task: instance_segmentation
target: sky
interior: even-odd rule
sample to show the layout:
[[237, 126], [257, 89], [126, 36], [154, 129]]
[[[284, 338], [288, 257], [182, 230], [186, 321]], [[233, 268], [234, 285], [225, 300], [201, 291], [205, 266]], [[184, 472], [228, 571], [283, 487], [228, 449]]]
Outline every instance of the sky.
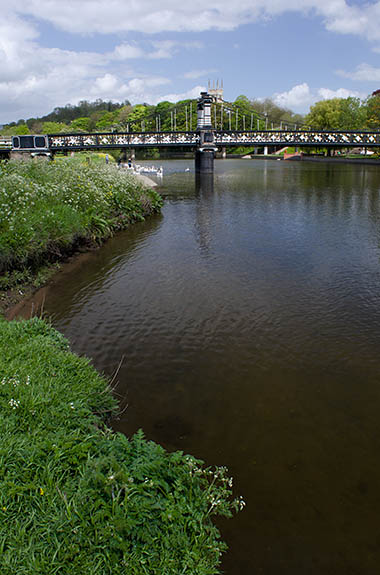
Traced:
[[251, 99], [273, 98], [276, 103], [300, 113], [306, 113], [312, 104], [322, 99], [353, 96], [364, 98], [380, 87], [380, 1], [338, 0], [159, 0], [2, 0], [0, 15], [0, 124], [45, 115], [58, 106], [100, 99], [123, 102], [155, 104], [163, 100], [175, 101], [196, 96], [211, 82], [223, 79], [225, 99], [232, 101], [242, 93]]

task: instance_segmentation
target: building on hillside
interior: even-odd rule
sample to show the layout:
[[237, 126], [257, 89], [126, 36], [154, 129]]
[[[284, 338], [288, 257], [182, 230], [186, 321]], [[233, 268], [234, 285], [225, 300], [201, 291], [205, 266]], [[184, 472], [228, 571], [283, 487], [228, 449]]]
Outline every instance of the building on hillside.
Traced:
[[213, 98], [214, 103], [222, 103], [223, 101], [223, 81], [222, 79], [219, 85], [219, 80], [217, 80], [216, 85], [214, 80], [212, 86], [210, 80], [209, 79], [208, 84], [208, 91], [209, 95]]

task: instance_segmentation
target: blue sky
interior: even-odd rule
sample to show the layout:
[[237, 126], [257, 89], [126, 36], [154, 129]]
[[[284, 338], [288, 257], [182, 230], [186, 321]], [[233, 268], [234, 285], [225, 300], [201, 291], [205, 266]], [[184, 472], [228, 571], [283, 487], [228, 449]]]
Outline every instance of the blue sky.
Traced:
[[46, 114], [56, 106], [101, 98], [106, 100], [156, 103], [163, 99], [175, 100], [187, 97], [197, 97], [209, 80], [224, 79], [225, 99], [233, 100], [242, 93], [251, 99], [271, 97], [278, 103], [303, 114], [318, 100], [352, 95], [364, 98], [380, 86], [380, 1], [336, 0], [240, 0], [234, 3], [229, 0], [193, 0], [187, 3], [169, 0], [16, 0], [12, 3], [2, 3], [2, 17], [0, 23], [0, 123]]

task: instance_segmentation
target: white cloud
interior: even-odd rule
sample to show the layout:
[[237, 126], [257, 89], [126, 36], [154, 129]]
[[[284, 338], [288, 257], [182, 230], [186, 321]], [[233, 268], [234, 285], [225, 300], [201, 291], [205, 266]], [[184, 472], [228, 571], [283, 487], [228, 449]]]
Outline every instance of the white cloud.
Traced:
[[355, 81], [364, 82], [371, 82], [380, 83], [380, 68], [376, 68], [366, 63], [362, 63], [356, 67], [356, 68], [353, 72], [349, 72], [342, 70], [338, 70], [337, 74], [345, 78], [348, 78]]
[[113, 75], [108, 73], [103, 76], [96, 78], [94, 85], [96, 93], [102, 95], [112, 93], [114, 93], [116, 88], [117, 88], [118, 82], [117, 78]]
[[154, 89], [171, 83], [167, 78], [159, 77], [138, 77], [130, 79], [128, 82], [124, 82], [119, 78], [110, 74], [106, 74], [96, 79], [87, 91], [88, 97], [97, 98], [101, 98], [106, 100], [121, 101], [127, 99], [133, 104], [145, 102], [152, 103], [157, 97], [159, 102], [161, 98], [156, 96]]
[[125, 42], [116, 46], [113, 51], [106, 55], [110, 60], [121, 61], [132, 59], [140, 59], [144, 58], [151, 59], [170, 59], [178, 51], [179, 47], [188, 48], [192, 46], [191, 44], [180, 44], [179, 42], [168, 40], [161, 41], [150, 41], [151, 51], [145, 51], [138, 45]]
[[304, 107], [309, 106], [313, 99], [310, 89], [307, 83], [303, 83], [293, 87], [288, 91], [280, 93], [276, 93], [273, 95], [273, 99], [276, 104], [282, 107], [293, 109], [306, 108]]
[[155, 42], [151, 42], [154, 48], [154, 51], [148, 54], [148, 58], [155, 59], [163, 59], [172, 57], [173, 53], [178, 45], [178, 43], [173, 41], [159, 41]]
[[380, 0], [369, 3], [354, 3], [347, 0], [278, 0], [242, 0], [238, 3], [232, 3], [228, 0], [193, 0], [187, 3], [179, 3], [175, 0], [142, 0], [138, 3], [134, 0], [81, 0], [78, 10], [78, 0], [19, 0], [12, 9], [20, 14], [28, 14], [51, 23], [63, 30], [73, 33], [88, 35], [99, 33], [105, 34], [134, 31], [151, 34], [168, 31], [182, 31], [231, 30], [248, 23], [277, 16], [289, 12], [313, 13], [321, 17], [327, 29], [336, 33], [361, 35], [376, 44], [380, 43]]
[[[130, 62], [137, 60], [155, 60], [171, 58], [178, 50], [197, 50], [203, 47], [201, 43], [188, 41], [182, 43], [170, 40], [145, 40], [143, 45], [132, 41], [120, 41], [111, 51], [78, 51], [42, 46], [39, 42], [38, 21], [30, 19], [25, 20], [20, 16], [27, 11], [25, 2], [21, 0], [17, 4], [18, 16], [9, 7], [4, 9], [0, 23], [0, 123], [4, 123], [24, 117], [36, 116], [45, 114], [56, 106], [62, 106], [68, 103], [75, 104], [82, 99], [95, 99], [99, 98], [121, 101], [127, 99], [134, 103], [145, 101], [152, 102], [162, 99], [162, 87], [170, 84], [170, 80], [159, 73], [142, 73], [141, 66], [138, 72], [130, 68]], [[83, 0], [79, 11], [77, 1], [75, 20], [80, 22], [85, 10], [94, 4], [88, 0]], [[48, 14], [56, 4], [54, 0], [44, 0], [42, 4]], [[68, 0], [62, 6], [73, 8], [74, 4]], [[107, 5], [109, 10], [114, 0], [110, 0]]]
[[293, 87], [288, 91], [280, 93], [275, 93], [272, 98], [276, 104], [282, 107], [288, 108], [295, 111], [306, 112], [311, 105], [320, 100], [324, 100], [336, 98], [347, 98], [351, 96], [354, 97], [364, 98], [366, 94], [344, 88], [340, 88], [335, 90], [323, 87], [312, 91], [307, 83], [303, 83]]
[[113, 51], [109, 55], [110, 59], [123, 61], [123, 60], [140, 58], [144, 57], [144, 52], [139, 46], [129, 44], [125, 42], [123, 44], [117, 45]]
[[57, 106], [62, 106], [69, 103], [75, 104], [82, 99], [93, 99], [102, 98], [117, 101], [128, 99], [134, 103], [151, 100], [158, 98], [157, 89], [171, 82], [166, 78], [153, 74], [145, 76], [126, 67], [124, 62], [131, 59], [168, 57], [173, 44], [166, 42], [151, 43], [151, 49], [146, 53], [138, 45], [124, 42], [116, 46], [113, 51], [104, 53], [66, 50], [42, 47], [38, 42], [38, 33], [36, 27], [7, 12], [0, 21], [0, 123], [45, 114]]
[[340, 88], [336, 90], [325, 88], [319, 88], [318, 93], [319, 99], [328, 100], [326, 99], [341, 98], [356, 97], [360, 98], [364, 98], [365, 94], [355, 91], [344, 88]]
[[[1, 122], [45, 113], [54, 107], [83, 99], [103, 97], [115, 100], [128, 98], [133, 102], [144, 101], [155, 102], [163, 98], [174, 100], [199, 95], [200, 85], [186, 91], [186, 84], [176, 88], [179, 93], [162, 94], [162, 87], [170, 83], [158, 60], [172, 58], [181, 50], [198, 50], [204, 46], [185, 35], [186, 41], [180, 42], [169, 36], [154, 37], [155, 33], [182, 31], [231, 30], [257, 20], [274, 18], [289, 11], [316, 16], [334, 33], [359, 35], [371, 41], [375, 49], [380, 49], [380, 0], [359, 5], [359, 0], [248, 0], [232, 3], [228, 0], [193, 0], [184, 4], [173, 0], [109, 0], [19, 0], [3, 3], [0, 24], [0, 98]], [[45, 26], [44, 44], [40, 43], [38, 28], [40, 21], [47, 22], [64, 31], [85, 36], [100, 34], [118, 35], [116, 45], [102, 50], [100, 41], [91, 51], [65, 50], [46, 46], [47, 35]], [[342, 88], [336, 92], [324, 87], [313, 91], [304, 83], [275, 95], [276, 102], [291, 108], [305, 109], [316, 100], [336, 94], [359, 95]], [[178, 73], [177, 77], [194, 80], [211, 75], [216, 71], [201, 68], [209, 64], [203, 53], [193, 57], [194, 69], [186, 72], [187, 66]], [[380, 70], [362, 63], [354, 72], [339, 71], [339, 75], [353, 80], [380, 81]], [[130, 32], [149, 34], [149, 41], [137, 42], [138, 35], [124, 36]], [[152, 62], [156, 60], [153, 73], [146, 72]], [[138, 72], [131, 67], [137, 60], [139, 65]]]
[[29, 23], [24, 22], [9, 14], [3, 15], [0, 24], [0, 109], [3, 115], [0, 122], [6, 122], [13, 118], [28, 117], [40, 112], [46, 112], [56, 106], [66, 104], [68, 99], [67, 94], [77, 95], [85, 95], [85, 86], [88, 79], [99, 75], [99, 70], [105, 66], [107, 60], [103, 55], [90, 52], [79, 52], [43, 47], [37, 43], [38, 35], [36, 29]]

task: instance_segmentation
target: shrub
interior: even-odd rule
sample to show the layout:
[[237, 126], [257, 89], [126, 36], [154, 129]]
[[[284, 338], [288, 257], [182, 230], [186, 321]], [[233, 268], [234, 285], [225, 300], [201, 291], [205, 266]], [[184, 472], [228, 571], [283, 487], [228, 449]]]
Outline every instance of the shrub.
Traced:
[[146, 189], [130, 174], [120, 171], [113, 165], [97, 164], [85, 161], [81, 155], [80, 160], [68, 158], [53, 162], [39, 159], [25, 162], [19, 161], [4, 162], [0, 164], [0, 272], [30, 264], [39, 265], [43, 259], [68, 248], [80, 239], [85, 240], [100, 241], [117, 230], [127, 226], [130, 222], [143, 220], [147, 214], [160, 210], [162, 203], [160, 196], [152, 190]]

